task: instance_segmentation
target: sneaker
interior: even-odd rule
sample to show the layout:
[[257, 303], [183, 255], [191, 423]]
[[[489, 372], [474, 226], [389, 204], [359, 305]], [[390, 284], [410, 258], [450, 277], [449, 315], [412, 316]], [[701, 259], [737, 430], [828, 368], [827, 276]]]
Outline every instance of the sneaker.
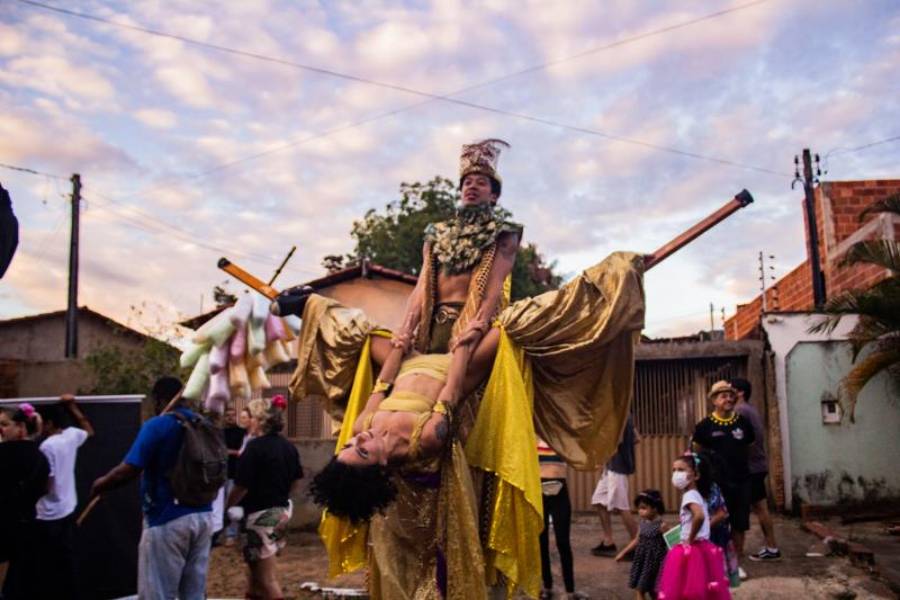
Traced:
[[748, 575], [744, 569], [740, 567], [738, 567], [738, 574], [740, 581], [744, 581], [748, 579]]
[[615, 544], [608, 544], [602, 543], [590, 550], [591, 554], [595, 556], [610, 557], [614, 557], [617, 553], [617, 548]]
[[772, 550], [766, 547], [764, 547], [754, 554], [749, 555], [750, 560], [761, 562], [769, 562], [780, 561], [782, 558], [781, 552], [777, 549]]

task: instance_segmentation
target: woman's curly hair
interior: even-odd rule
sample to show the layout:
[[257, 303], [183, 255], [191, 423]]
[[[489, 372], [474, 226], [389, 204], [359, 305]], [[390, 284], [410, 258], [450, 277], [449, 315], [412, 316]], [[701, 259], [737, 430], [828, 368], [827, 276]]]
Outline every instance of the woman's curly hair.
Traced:
[[331, 514], [347, 518], [354, 524], [370, 519], [376, 512], [381, 512], [393, 501], [397, 494], [397, 490], [391, 478], [390, 471], [383, 465], [352, 466], [338, 461], [336, 456], [314, 477], [310, 486], [309, 493], [315, 503], [326, 508]]

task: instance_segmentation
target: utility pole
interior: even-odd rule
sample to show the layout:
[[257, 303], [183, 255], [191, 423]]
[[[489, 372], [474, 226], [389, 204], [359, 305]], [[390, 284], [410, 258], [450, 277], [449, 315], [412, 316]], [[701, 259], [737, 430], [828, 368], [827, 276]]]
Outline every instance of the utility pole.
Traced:
[[710, 330], [711, 332], [715, 330], [714, 319], [714, 305], [711, 301], [709, 306], [710, 310]]
[[71, 176], [72, 187], [71, 204], [71, 225], [70, 242], [68, 300], [65, 326], [65, 358], [76, 358], [78, 344], [77, 327], [78, 309], [77, 305], [79, 242], [80, 195], [81, 187], [80, 175], [76, 173]]
[[[804, 203], [806, 218], [809, 248], [808, 252], [811, 268], [814, 305], [817, 310], [821, 310], [826, 300], [826, 294], [825, 283], [819, 255], [819, 244], [814, 197], [814, 186], [819, 182], [813, 175], [812, 160], [809, 148], [802, 151], [803, 171], [803, 177], [800, 179], [798, 159], [795, 155], [795, 179], [792, 186], [798, 181], [802, 181], [805, 195]], [[820, 157], [816, 154], [815, 159], [817, 164], [816, 171], [817, 176], [821, 174], [818, 165]]]

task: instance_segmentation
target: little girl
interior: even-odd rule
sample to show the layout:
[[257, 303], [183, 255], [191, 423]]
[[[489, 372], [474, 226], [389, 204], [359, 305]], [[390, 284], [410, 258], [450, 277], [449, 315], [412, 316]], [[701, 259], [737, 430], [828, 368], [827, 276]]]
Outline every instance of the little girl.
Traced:
[[659, 518], [665, 511], [664, 505], [660, 491], [649, 489], [640, 493], [635, 499], [634, 503], [637, 508], [640, 519], [638, 535], [616, 556], [615, 561], [622, 561], [628, 552], [635, 550], [630, 573], [629, 587], [635, 590], [637, 600], [646, 600], [648, 593], [652, 599], [656, 591], [659, 570], [666, 555], [667, 549], [662, 533], [666, 524]]
[[687, 453], [673, 462], [672, 484], [683, 492], [680, 510], [681, 543], [670, 550], [666, 557], [660, 578], [658, 600], [700, 599], [709, 600], [731, 599], [729, 585], [724, 573], [724, 562], [721, 549], [710, 542], [710, 520], [704, 494], [709, 495], [712, 482], [708, 464], [695, 453]]

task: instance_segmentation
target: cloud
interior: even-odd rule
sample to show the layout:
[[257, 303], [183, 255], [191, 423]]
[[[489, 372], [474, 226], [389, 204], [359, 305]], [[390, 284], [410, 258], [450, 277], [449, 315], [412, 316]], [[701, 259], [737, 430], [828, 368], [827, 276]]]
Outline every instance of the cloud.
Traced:
[[[222, 253], [260, 275], [270, 274], [291, 244], [299, 248], [282, 279], [293, 284], [321, 274], [321, 256], [352, 250], [351, 222], [397, 198], [399, 183], [456, 175], [459, 147], [477, 138], [502, 137], [514, 146], [500, 158], [505, 187], [502, 201], [526, 227], [526, 239], [572, 275], [615, 249], [652, 250], [715, 209], [744, 186], [758, 200], [647, 274], [648, 332], [675, 336], [708, 327], [708, 304], [732, 306], [756, 295], [755, 262], [759, 250], [775, 253], [785, 272], [804, 257], [799, 197], [789, 189], [793, 156], [806, 146], [822, 154], [895, 135], [888, 126], [900, 118], [894, 74], [900, 64], [896, 11], [879, 3], [819, 6], [804, 0], [788, 5], [770, 1], [719, 18], [577, 58], [465, 92], [459, 98], [498, 109], [495, 113], [391, 90], [12, 4], [0, 24], [0, 161], [57, 173], [81, 172], [86, 183], [84, 300], [123, 321], [130, 305], [152, 298], [172, 314], [197, 312], [200, 297], [223, 278], [214, 265]], [[491, 0], [478, 8], [457, 0], [406, 5], [383, 1], [360, 4], [303, 3], [263, 0], [207, 6], [142, 0], [124, 5], [85, 5], [82, 9], [121, 22], [439, 94], [463, 88], [738, 4], [699, 0], [662, 7], [638, 3], [577, 0], [566, 4]], [[17, 172], [5, 173], [28, 234], [0, 305], [0, 314], [59, 307], [65, 278], [65, 252], [43, 242], [55, 232], [68, 186]], [[870, 151], [836, 152], [829, 158], [830, 178], [897, 177], [898, 145], [883, 145]], [[640, 141], [642, 146], [505, 114], [504, 110]], [[735, 166], [647, 147], [648, 143], [732, 162]], [[802, 36], [809, 26], [822, 34]]]
[[177, 117], [173, 112], [166, 110], [154, 108], [143, 108], [134, 112], [135, 118], [149, 127], [157, 129], [172, 129], [177, 123]]

